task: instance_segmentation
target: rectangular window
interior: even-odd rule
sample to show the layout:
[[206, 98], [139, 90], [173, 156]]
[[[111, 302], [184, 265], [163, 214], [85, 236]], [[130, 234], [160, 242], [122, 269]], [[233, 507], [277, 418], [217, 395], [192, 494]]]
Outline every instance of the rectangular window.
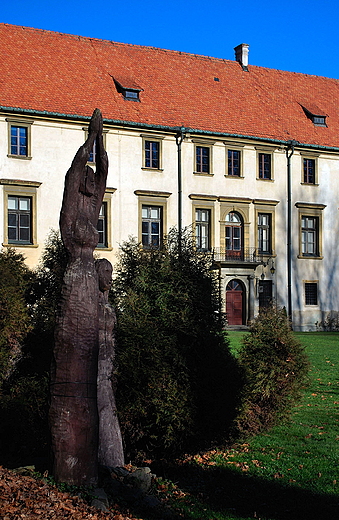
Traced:
[[318, 227], [319, 229], [318, 221], [318, 217], [308, 216], [302, 216], [301, 221], [301, 243], [302, 249], [301, 251], [303, 256], [318, 256]]
[[23, 126], [11, 125], [10, 130], [10, 154], [12, 155], [23, 156], [28, 157], [28, 128]]
[[97, 247], [102, 248], [106, 248], [108, 247], [107, 238], [107, 202], [103, 202], [100, 210], [99, 217], [97, 225], [97, 229], [99, 234], [99, 238]]
[[264, 254], [271, 254], [271, 215], [263, 213], [258, 213], [258, 252]]
[[162, 208], [159, 206], [154, 206], [142, 205], [142, 243], [143, 247], [153, 247], [157, 248], [161, 246], [162, 226]]
[[196, 172], [199, 173], [210, 173], [210, 147], [200, 146], [197, 145], [195, 150], [196, 152]]
[[303, 182], [306, 183], [311, 184], [315, 184], [315, 159], [303, 158]]
[[272, 158], [271, 154], [267, 153], [259, 153], [258, 156], [258, 173], [259, 179], [270, 179], [272, 178], [271, 165], [271, 158]]
[[318, 303], [318, 286], [317, 282], [305, 282], [305, 305], [317, 305]]
[[210, 251], [210, 210], [206, 209], [195, 209], [195, 217], [196, 239], [196, 246], [198, 251]]
[[160, 143], [159, 141], [155, 141], [145, 140], [144, 143], [144, 165], [146, 168], [150, 168], [159, 169], [160, 167]]
[[228, 153], [228, 175], [233, 176], [239, 176], [240, 178], [241, 172], [240, 168], [241, 152], [238, 150], [230, 150], [229, 148]]
[[8, 195], [8, 228], [7, 235], [9, 244], [32, 244], [32, 202], [31, 197], [17, 196]]

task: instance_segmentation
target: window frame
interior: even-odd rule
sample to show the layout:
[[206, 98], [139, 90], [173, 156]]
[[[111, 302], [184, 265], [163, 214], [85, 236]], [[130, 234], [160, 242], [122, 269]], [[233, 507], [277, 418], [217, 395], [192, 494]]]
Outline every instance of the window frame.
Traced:
[[[143, 134], [141, 135], [142, 139], [142, 169], [145, 170], [156, 171], [160, 172], [163, 171], [162, 164], [162, 154], [163, 156], [162, 147], [162, 142], [164, 138], [164, 137], [160, 136], [156, 136], [147, 134]], [[157, 143], [158, 147], [158, 167], [148, 166], [146, 164], [146, 142]]]
[[[258, 211], [256, 220], [257, 226], [257, 239], [256, 246], [259, 254], [264, 255], [271, 255], [272, 251], [272, 213], [266, 212]], [[265, 216], [268, 220], [268, 224], [260, 223], [260, 218]], [[268, 243], [267, 249], [264, 249], [263, 246], [264, 242]], [[263, 236], [265, 230], [267, 233], [267, 237], [265, 240]]]
[[[31, 128], [34, 122], [34, 121], [30, 120], [11, 118], [6, 118], [6, 122], [8, 123], [8, 152], [7, 157], [25, 160], [32, 160], [31, 151]], [[26, 142], [27, 140], [26, 149], [26, 155], [20, 154], [13, 154], [12, 151], [11, 139], [12, 135], [12, 127], [25, 128], [26, 132]]]
[[[319, 284], [318, 280], [304, 280], [304, 305], [308, 307], [311, 306], [315, 307], [320, 305], [319, 304]], [[307, 286], [310, 286], [315, 287], [316, 292], [315, 297], [316, 299], [316, 303], [311, 302], [307, 301], [309, 297], [310, 298], [314, 297], [314, 295], [307, 294]], [[312, 287], [308, 287], [309, 289]]]
[[[319, 154], [307, 152], [308, 153], [302, 152], [300, 152], [301, 160], [301, 184], [303, 185], [314, 186], [318, 186], [318, 160]], [[313, 161], [314, 167], [314, 181], [312, 182], [308, 181], [305, 177], [305, 161]]]
[[[303, 257], [319, 257], [319, 216], [307, 215], [301, 214], [301, 253]], [[313, 237], [313, 241], [309, 240], [309, 235]], [[307, 237], [304, 241], [305, 233]], [[309, 251], [309, 249], [313, 249], [313, 252]], [[313, 223], [313, 225], [308, 225], [309, 223]], [[306, 221], [307, 225], [304, 224]]]
[[[206, 207], [195, 206], [194, 211], [195, 221], [194, 219], [195, 237], [195, 247], [198, 252], [209, 252], [212, 250], [211, 243], [211, 234], [212, 220], [211, 222], [212, 216], [212, 208]], [[201, 232], [197, 236], [198, 229], [202, 230], [203, 229], [207, 230], [205, 237], [207, 237], [207, 247], [203, 248], [201, 243], [204, 238]], [[208, 216], [207, 221], [197, 219], [197, 212], [205, 212]], [[199, 242], [200, 242], [198, 245], [198, 238], [200, 239]]]
[[98, 244], [96, 249], [101, 250], [110, 251], [113, 249], [112, 240], [112, 195], [115, 193], [116, 189], [114, 188], [107, 187], [103, 199], [103, 204], [105, 204], [106, 212], [105, 224], [106, 228], [106, 245]]
[[[322, 245], [323, 223], [323, 211], [326, 205], [320, 204], [305, 203], [301, 202], [298, 202], [295, 204], [298, 209], [299, 213], [299, 253], [298, 258], [303, 259], [316, 259], [320, 260], [323, 258], [322, 253]], [[316, 250], [314, 254], [308, 253], [303, 253], [303, 227], [302, 222], [303, 218], [311, 218], [316, 219], [317, 225], [315, 229], [316, 237]]]
[[[214, 143], [215, 142], [209, 142], [197, 140], [191, 140], [194, 144], [194, 156], [193, 161], [194, 159], [193, 168], [193, 173], [197, 175], [205, 176], [209, 176], [213, 175], [213, 157], [212, 150]], [[204, 172], [205, 171], [199, 171], [198, 169], [197, 154], [198, 148], [203, 148], [208, 150], [208, 171]]]
[[[263, 256], [272, 257], [276, 257], [275, 250], [275, 208], [280, 202], [276, 200], [264, 199], [254, 199], [253, 201], [255, 208], [255, 246], [259, 254]], [[259, 235], [258, 224], [259, 214], [266, 214], [270, 216], [270, 252], [261, 252], [259, 249]]]
[[[156, 192], [145, 190], [135, 190], [134, 194], [138, 197], [138, 240], [142, 248], [142, 223], [143, 219], [142, 214], [142, 206], [153, 206], [161, 208], [161, 216], [160, 247], [162, 246], [164, 237], [167, 232], [167, 199], [171, 196], [170, 192]], [[149, 249], [145, 246], [145, 250]]]
[[[226, 149], [226, 168], [227, 170], [226, 177], [235, 178], [243, 178], [242, 169], [243, 158], [242, 157], [242, 150], [238, 148], [234, 147], [229, 147], [227, 148]], [[229, 154], [231, 153], [235, 153], [239, 154], [239, 164], [238, 168], [239, 172], [238, 174], [230, 173], [230, 165], [229, 161], [230, 159]]]
[[[268, 181], [272, 181], [273, 179], [273, 154], [274, 153], [263, 150], [258, 150], [257, 155], [257, 179], [259, 180]], [[269, 177], [264, 177], [266, 176], [261, 175], [261, 164], [262, 164], [260, 160], [261, 156], [265, 156], [269, 157]]]
[[[0, 185], [3, 185], [4, 228], [3, 241], [3, 246], [6, 247], [25, 248], [34, 247], [38, 247], [37, 242], [37, 190], [41, 184], [40, 182], [28, 181], [18, 181], [7, 179], [0, 179]], [[12, 197], [30, 198], [31, 202], [30, 217], [30, 242], [20, 241], [10, 241], [8, 235], [8, 197]]]

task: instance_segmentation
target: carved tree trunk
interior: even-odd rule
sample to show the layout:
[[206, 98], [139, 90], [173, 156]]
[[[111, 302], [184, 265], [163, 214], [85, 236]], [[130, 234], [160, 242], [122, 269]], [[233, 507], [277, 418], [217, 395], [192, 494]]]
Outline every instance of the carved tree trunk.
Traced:
[[54, 474], [57, 481], [78, 485], [95, 485], [97, 481], [98, 417], [96, 397], [98, 348], [98, 278], [93, 261], [84, 262], [79, 258], [68, 266], [65, 274], [60, 311], [56, 326], [54, 356], [51, 375], [51, 396], [50, 417], [52, 445], [54, 456]]
[[99, 417], [99, 445], [98, 456], [100, 464], [113, 467], [124, 466], [124, 457], [121, 433], [117, 413], [113, 385], [113, 377], [115, 350], [115, 341], [114, 330], [116, 322], [116, 317], [114, 309], [107, 303], [107, 298], [108, 292], [99, 294], [99, 347], [98, 370], [98, 378], [97, 397]]

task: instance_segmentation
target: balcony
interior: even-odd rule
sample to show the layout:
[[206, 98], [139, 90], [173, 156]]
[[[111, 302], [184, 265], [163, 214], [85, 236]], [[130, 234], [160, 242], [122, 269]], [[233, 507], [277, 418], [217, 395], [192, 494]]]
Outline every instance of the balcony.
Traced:
[[264, 257], [256, 248], [242, 248], [239, 250], [229, 250], [222, 248], [214, 248], [213, 253], [213, 257], [214, 261], [221, 264], [234, 265], [242, 265], [246, 264], [255, 267], [265, 262]]

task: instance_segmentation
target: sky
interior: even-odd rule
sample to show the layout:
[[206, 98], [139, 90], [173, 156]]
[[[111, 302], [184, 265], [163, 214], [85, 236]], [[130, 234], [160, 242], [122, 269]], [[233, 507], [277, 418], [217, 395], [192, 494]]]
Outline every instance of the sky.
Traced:
[[241, 43], [249, 44], [249, 64], [277, 69], [335, 78], [339, 78], [338, 21], [339, 15], [339, 0], [287, 0], [283, 1], [249, 0], [193, 0], [189, 1], [147, 0], [30, 0], [15, 0], [15, 2], [3, 2], [0, 14], [0, 22], [114, 41], [155, 47], [234, 60], [234, 47]]

